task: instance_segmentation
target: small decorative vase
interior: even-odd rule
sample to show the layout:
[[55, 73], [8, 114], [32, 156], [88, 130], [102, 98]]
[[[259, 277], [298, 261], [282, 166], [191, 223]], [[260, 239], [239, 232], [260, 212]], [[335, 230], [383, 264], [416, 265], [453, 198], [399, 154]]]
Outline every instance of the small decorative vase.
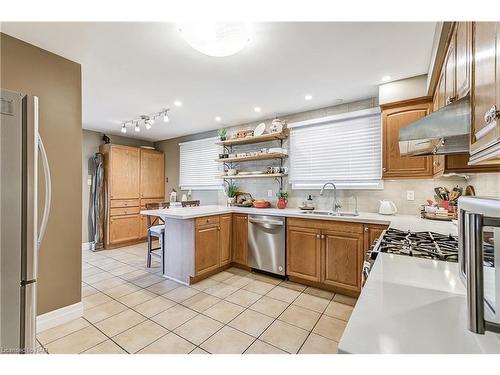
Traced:
[[279, 198], [277, 203], [277, 207], [280, 209], [285, 209], [287, 205], [287, 199], [285, 198]]
[[228, 204], [230, 205], [234, 205], [236, 201], [236, 197], [228, 197]]

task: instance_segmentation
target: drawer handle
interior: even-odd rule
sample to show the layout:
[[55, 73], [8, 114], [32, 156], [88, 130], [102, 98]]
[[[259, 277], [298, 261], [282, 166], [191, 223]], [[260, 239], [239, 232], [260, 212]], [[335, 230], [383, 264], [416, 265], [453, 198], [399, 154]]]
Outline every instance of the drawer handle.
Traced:
[[497, 111], [496, 105], [494, 105], [485, 113], [484, 118], [486, 125], [488, 125], [500, 117], [500, 112], [498, 109]]
[[321, 238], [322, 240], [325, 239], [325, 235], [321, 235]]
[[316, 236], [317, 239], [320, 239], [320, 235], [318, 233]]

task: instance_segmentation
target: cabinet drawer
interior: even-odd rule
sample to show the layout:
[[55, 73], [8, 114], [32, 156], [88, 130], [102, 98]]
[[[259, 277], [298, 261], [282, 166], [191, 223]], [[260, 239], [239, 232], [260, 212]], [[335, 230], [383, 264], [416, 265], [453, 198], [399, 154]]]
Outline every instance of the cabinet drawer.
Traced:
[[120, 207], [118, 208], [111, 208], [110, 212], [110, 216], [130, 215], [135, 214], [139, 214], [140, 208], [138, 207]]
[[139, 206], [139, 200], [137, 199], [127, 199], [123, 200], [111, 200], [110, 202], [110, 206], [111, 208], [126, 207], [132, 207]]
[[349, 222], [330, 220], [306, 219], [294, 218], [289, 218], [287, 222], [289, 227], [296, 226], [305, 228], [309, 228], [321, 230], [331, 230], [339, 232], [354, 233], [359, 234], [363, 233], [363, 224], [359, 223]]
[[219, 223], [219, 216], [217, 215], [213, 216], [208, 216], [204, 217], [196, 218], [196, 225], [197, 227], [201, 226], [217, 224]]

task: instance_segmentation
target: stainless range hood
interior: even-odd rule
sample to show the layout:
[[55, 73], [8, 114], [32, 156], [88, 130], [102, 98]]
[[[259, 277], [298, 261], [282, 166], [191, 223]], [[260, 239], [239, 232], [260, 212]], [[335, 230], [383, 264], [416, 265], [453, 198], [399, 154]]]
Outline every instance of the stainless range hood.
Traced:
[[399, 142], [400, 154], [404, 156], [416, 156], [440, 154], [458, 154], [469, 153], [471, 120], [470, 98], [468, 94], [467, 96], [456, 101], [430, 114], [400, 130], [399, 135]]

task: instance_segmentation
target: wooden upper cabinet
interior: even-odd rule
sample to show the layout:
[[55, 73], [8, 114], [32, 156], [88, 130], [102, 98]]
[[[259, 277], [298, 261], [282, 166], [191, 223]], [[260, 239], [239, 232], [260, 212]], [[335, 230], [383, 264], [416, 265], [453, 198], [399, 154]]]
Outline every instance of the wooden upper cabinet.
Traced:
[[455, 32], [455, 47], [456, 51], [455, 74], [455, 94], [457, 100], [467, 95], [471, 87], [471, 74], [472, 62], [471, 58], [472, 54], [472, 22], [457, 22]]
[[422, 99], [409, 101], [405, 102], [382, 106], [383, 138], [383, 178], [387, 179], [408, 178], [428, 178], [433, 175], [432, 160], [432, 156], [416, 157], [408, 157], [400, 155], [399, 142], [399, 130], [405, 127], [411, 123], [429, 114], [432, 108], [432, 101], [427, 97]]
[[232, 258], [231, 246], [232, 238], [232, 217], [231, 213], [226, 215], [221, 215], [220, 218], [220, 257], [219, 255], [220, 261], [220, 266], [226, 265], [231, 262]]
[[141, 197], [149, 198], [164, 197], [164, 178], [165, 174], [164, 163], [164, 154], [160, 151], [144, 149], [140, 149], [141, 171], [140, 183], [141, 185]]
[[441, 108], [445, 106], [445, 85], [446, 83], [445, 70], [443, 70], [440, 75], [440, 76], [436, 89], [433, 102], [434, 106], [433, 108], [435, 112], [436, 111]]
[[233, 214], [233, 239], [232, 243], [233, 247], [233, 262], [237, 263], [241, 265], [247, 265], [248, 253], [248, 220], [247, 215], [243, 214]]
[[445, 61], [444, 69], [445, 79], [444, 91], [445, 103], [443, 104], [447, 105], [451, 103], [456, 100], [456, 41], [455, 34], [453, 34], [449, 45]]
[[209, 272], [218, 268], [219, 266], [219, 228], [218, 224], [201, 227], [197, 227], [195, 235], [195, 276], [197, 276]]
[[473, 116], [471, 134], [472, 140], [471, 147], [472, 163], [479, 163], [488, 162], [495, 159], [498, 164], [500, 158], [500, 119], [487, 123], [485, 116], [489, 111], [500, 110], [500, 23], [496, 22], [473, 22], [473, 59], [474, 63], [473, 70]]
[[112, 145], [110, 151], [110, 176], [110, 199], [122, 199], [139, 198], [139, 149], [131, 147]]
[[321, 248], [320, 231], [319, 229], [294, 226], [289, 226], [287, 232], [287, 274], [289, 275], [316, 282], [320, 282], [321, 276]]
[[322, 277], [322, 282], [329, 285], [351, 290], [356, 292], [360, 290], [361, 286], [361, 270], [364, 257], [363, 256], [364, 239], [363, 234], [349, 233], [345, 233], [333, 231], [323, 230], [322, 235], [324, 251], [324, 273]]

